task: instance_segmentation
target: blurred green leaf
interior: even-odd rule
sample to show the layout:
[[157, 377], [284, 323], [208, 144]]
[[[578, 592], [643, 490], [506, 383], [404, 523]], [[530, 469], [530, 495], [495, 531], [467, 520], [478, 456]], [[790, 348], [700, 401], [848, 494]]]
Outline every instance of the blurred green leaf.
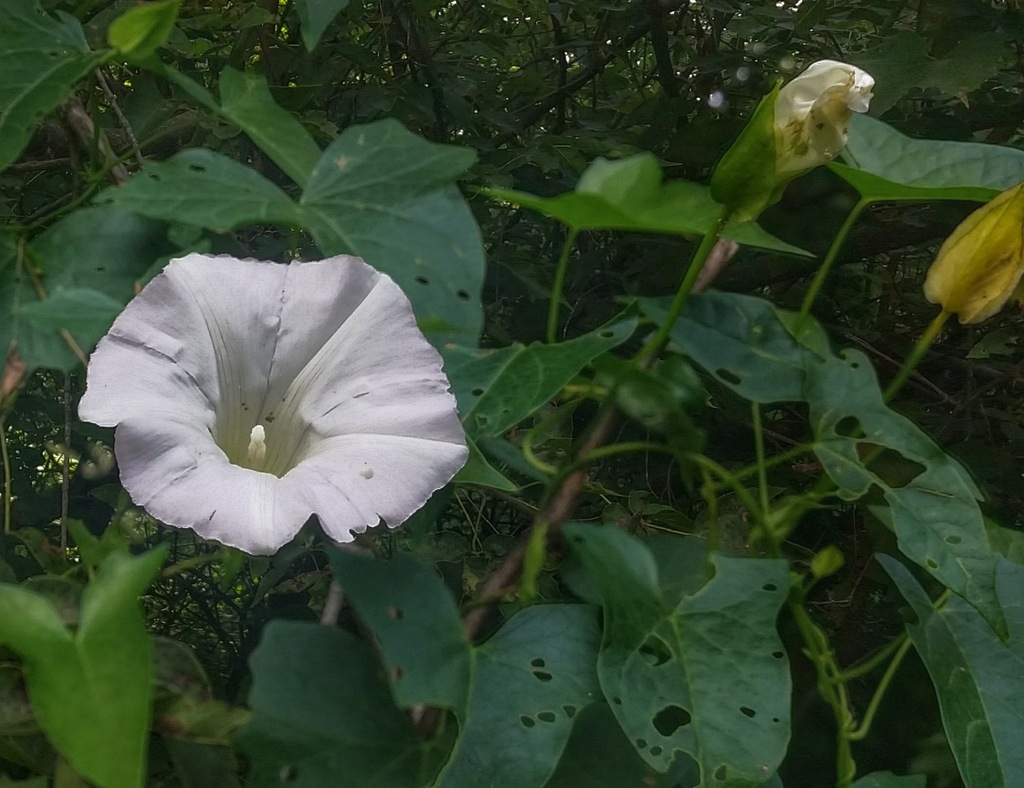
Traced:
[[873, 201], [977, 200], [986, 202], [1000, 192], [1024, 180], [1024, 151], [1011, 147], [978, 143], [913, 139], [897, 131], [882, 121], [863, 115], [855, 115], [851, 120], [848, 144], [842, 155], [844, 163], [833, 162], [829, 167], [859, 191], [864, 198]]
[[276, 620], [266, 626], [251, 659], [253, 682], [249, 697], [253, 717], [236, 739], [249, 757], [253, 767], [252, 787], [289, 786], [296, 788], [355, 785], [377, 788], [423, 785], [437, 769], [430, 756], [432, 744], [418, 738], [408, 713], [396, 708], [382, 679], [374, 653], [348, 632], [311, 623]]
[[251, 72], [243, 73], [229, 67], [220, 74], [219, 83], [222, 114], [241, 129], [299, 186], [305, 187], [322, 153], [310, 134], [294, 115], [281, 108], [274, 100], [264, 76]]
[[926, 775], [898, 775], [888, 771], [884, 772], [874, 772], [858, 779], [850, 788], [925, 788], [927, 781]]
[[786, 751], [789, 735], [790, 678], [786, 656], [773, 623], [788, 591], [788, 566], [783, 560], [713, 557], [716, 573], [705, 585], [671, 605], [662, 597], [656, 563], [645, 545], [616, 528], [569, 524], [565, 529], [570, 546], [596, 578], [604, 608], [604, 631], [598, 668], [602, 689], [625, 732], [646, 762], [662, 773], [671, 767], [679, 749], [690, 754], [700, 764], [701, 786], [757, 785], [776, 770]]
[[179, 0], [163, 0], [159, 2], [151, 2], [130, 8], [112, 22], [108, 30], [107, 40], [110, 46], [131, 61], [141, 61], [152, 55], [165, 44], [173, 28], [179, 9]]
[[938, 611], [909, 571], [892, 557], [881, 555], [879, 560], [916, 614], [916, 622], [907, 624], [907, 630], [931, 677], [937, 693], [948, 740], [965, 783], [969, 786], [1007, 786], [1024, 784], [1024, 739], [1019, 735], [1024, 728], [1024, 567], [1000, 558], [996, 558], [996, 591], [1009, 627], [1009, 639], [1003, 642], [976, 610], [954, 595]]
[[[810, 405], [810, 420], [815, 436], [814, 451], [844, 499], [857, 500], [874, 487], [881, 489], [892, 512], [892, 523], [902, 551], [948, 587], [961, 594], [979, 609], [997, 631], [1005, 630], [1001, 609], [995, 599], [991, 552], [978, 503], [982, 496], [968, 473], [908, 419], [885, 405], [871, 362], [859, 351], [849, 350], [840, 355], [822, 353], [824, 332], [812, 319], [805, 322], [799, 342], [789, 331], [793, 316], [761, 299], [737, 294], [707, 293], [691, 297], [670, 335], [687, 356], [727, 387], [753, 402], [804, 401]], [[667, 314], [667, 299], [642, 299], [640, 309], [658, 321]]]
[[348, 6], [349, 0], [296, 0], [295, 4], [299, 15], [300, 23], [300, 31], [305, 49], [310, 52], [315, 49], [327, 27], [339, 13]]
[[[596, 159], [582, 175], [575, 191], [548, 198], [508, 189], [487, 189], [483, 192], [489, 196], [537, 211], [577, 230], [607, 229], [700, 236], [708, 232], [722, 207], [710, 197], [707, 187], [687, 181], [663, 181], [660, 165], [652, 154], [645, 153], [616, 161]], [[796, 255], [811, 256], [807, 252], [773, 237], [753, 222], [730, 224], [723, 237], [748, 245]]]
[[140, 788], [144, 783], [146, 749], [149, 732], [153, 666], [151, 644], [137, 599], [154, 579], [166, 554], [166, 547], [132, 558], [122, 552], [109, 555], [83, 594], [80, 621], [77, 631], [68, 631], [50, 600], [19, 586], [0, 584], [0, 642], [21, 655], [27, 688], [40, 726], [78, 772], [104, 788]]
[[442, 348], [446, 371], [458, 402], [464, 424], [470, 437], [499, 435], [540, 408], [559, 392], [591, 360], [628, 340], [637, 325], [635, 318], [625, 318], [612, 322], [589, 334], [557, 344], [516, 345], [498, 349], [478, 349], [452, 345]]
[[17, 159], [27, 144], [36, 125], [64, 101], [77, 81], [103, 62], [108, 54], [104, 52], [90, 52], [80, 23], [66, 13], [57, 21], [43, 11], [36, 0], [0, 0], [0, 80], [0, 171]]

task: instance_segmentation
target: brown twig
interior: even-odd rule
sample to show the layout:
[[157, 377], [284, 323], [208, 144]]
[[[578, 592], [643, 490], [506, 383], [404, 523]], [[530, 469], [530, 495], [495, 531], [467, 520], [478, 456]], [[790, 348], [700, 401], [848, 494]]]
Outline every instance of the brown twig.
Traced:
[[94, 73], [97, 81], [126, 136], [131, 144], [136, 161], [140, 167], [145, 163], [142, 157], [139, 142], [129, 121], [122, 111], [116, 96], [110, 87], [102, 69], [96, 69]]
[[[575, 509], [589, 474], [588, 467], [579, 467], [564, 477], [559, 485], [535, 516], [529, 532], [520, 539], [498, 567], [484, 582], [479, 593], [480, 604], [468, 611], [463, 619], [463, 629], [471, 641], [478, 635], [494, 604], [516, 587], [532, 530], [542, 524], [547, 526], [549, 540], [556, 537], [561, 527], [571, 516]], [[599, 417], [595, 426], [577, 451], [576, 458], [580, 459], [607, 442], [618, 420], [618, 412], [613, 406], [607, 405]]]
[[106, 135], [102, 130], [98, 129], [78, 96], [71, 96], [61, 108], [61, 115], [67, 127], [71, 130], [81, 149], [87, 152], [97, 150], [103, 158], [103, 164], [109, 168], [108, 176], [112, 182], [119, 185], [127, 181], [130, 176], [126, 168], [121, 164]]

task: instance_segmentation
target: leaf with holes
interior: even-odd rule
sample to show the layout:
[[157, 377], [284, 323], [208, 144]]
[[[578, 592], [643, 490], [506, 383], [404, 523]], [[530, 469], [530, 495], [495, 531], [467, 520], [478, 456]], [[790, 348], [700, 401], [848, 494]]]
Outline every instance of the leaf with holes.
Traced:
[[[1001, 632], [1006, 630], [995, 596], [991, 551], [978, 502], [982, 498], [970, 475], [912, 422], [886, 406], [871, 364], [856, 350], [839, 356], [829, 351], [824, 333], [814, 320], [805, 320], [798, 339], [791, 333], [795, 316], [761, 299], [736, 294], [709, 293], [692, 296], [670, 336], [692, 360], [737, 394], [755, 402], [802, 401], [810, 404], [810, 421], [815, 433], [814, 451], [844, 498], [855, 501], [875, 486], [882, 490], [892, 512], [892, 524], [902, 551], [944, 584], [966, 598]], [[655, 319], [665, 319], [665, 299], [641, 299], [640, 310]]]
[[[483, 191], [491, 197], [528, 208], [555, 219], [576, 230], [606, 229], [699, 236], [709, 231], [723, 207], [710, 196], [708, 188], [696, 183], [677, 180], [662, 182], [661, 168], [656, 157], [648, 152], [612, 162], [598, 157], [583, 173], [575, 190], [548, 199], [525, 192], [494, 188]], [[753, 222], [731, 223], [722, 236], [743, 244], [800, 256], [812, 256], [807, 252], [772, 236]]]
[[0, 643], [21, 655], [27, 689], [37, 720], [46, 735], [81, 775], [106, 788], [136, 788], [143, 785], [150, 720], [153, 673], [152, 646], [137, 599], [160, 570], [167, 549], [158, 549], [134, 558], [120, 552], [108, 556], [83, 593], [78, 629], [69, 631], [51, 599], [21, 586], [0, 584]]
[[996, 591], [1008, 624], [1009, 636], [1005, 642], [995, 634], [976, 610], [954, 595], [936, 611], [927, 594], [910, 572], [895, 559], [882, 555], [879, 560], [916, 614], [917, 622], [907, 625], [907, 631], [930, 675], [937, 693], [946, 734], [965, 783], [970, 786], [1024, 786], [1024, 740], [1019, 733], [1024, 727], [1024, 567], [1001, 558], [996, 558]]
[[472, 648], [466, 639], [454, 602], [434, 570], [403, 554], [383, 562], [334, 549], [330, 556], [335, 573], [360, 617], [373, 632], [379, 646], [396, 701], [403, 708], [427, 705], [455, 711], [460, 730], [452, 756], [437, 780], [442, 786], [491, 785], [542, 786], [554, 769], [569, 736], [575, 714], [598, 696], [594, 666], [599, 640], [596, 610], [590, 606], [550, 605], [530, 608], [513, 617], [483, 646]]
[[[762, 404], [802, 400], [807, 366], [831, 354], [824, 333], [814, 320], [806, 320], [798, 342], [794, 337], [787, 314], [763, 299], [751, 296], [713, 292], [690, 296], [670, 335], [690, 358], [721, 383], [745, 398]], [[667, 318], [671, 302], [668, 298], [646, 298], [638, 301], [641, 312], [659, 323]]]
[[252, 761], [254, 788], [288, 785], [298, 788], [315, 788], [331, 785], [357, 785], [369, 788], [422, 785], [436, 772], [437, 764], [430, 744], [417, 736], [408, 713], [396, 708], [381, 677], [374, 652], [348, 632], [311, 623], [276, 620], [265, 626], [261, 640], [251, 658], [253, 682], [249, 700], [253, 718], [236, 739]]
[[816, 437], [813, 451], [846, 500], [856, 500], [877, 485], [889, 505], [900, 550], [949, 588], [968, 599], [998, 632], [1005, 632], [1005, 620], [995, 592], [992, 553], [979, 504], [981, 494], [968, 473], [907, 418], [886, 407], [870, 360], [857, 350], [848, 350], [840, 357], [809, 366], [805, 398], [810, 407], [809, 418]]
[[679, 751], [689, 753], [700, 765], [702, 786], [761, 785], [775, 772], [784, 755], [789, 737], [790, 676], [784, 650], [775, 628], [775, 618], [788, 590], [787, 564], [784, 560], [714, 557], [715, 575], [706, 584], [671, 604], [662, 596], [655, 559], [643, 544], [616, 528], [569, 524], [565, 529], [570, 546], [597, 580], [604, 610], [604, 634], [597, 668], [602, 688], [619, 722], [643, 759], [660, 772], [670, 769]]
[[598, 701], [583, 709], [577, 717], [558, 768], [543, 788], [622, 788], [626, 786], [643, 786], [647, 788], [688, 788], [699, 785], [699, 775], [695, 762], [688, 758], [680, 758], [672, 770], [665, 774], [657, 773], [641, 759], [606, 703]]
[[1005, 146], [979, 143], [914, 139], [897, 131], [884, 122], [865, 115], [855, 115], [851, 120], [848, 144], [842, 155], [844, 163], [832, 162], [829, 167], [857, 189], [863, 197], [871, 201], [930, 200], [969, 200], [986, 201], [1024, 179], [1024, 151]]
[[871, 112], [881, 114], [894, 106], [912, 87], [926, 90], [933, 95], [937, 91], [967, 101], [966, 95], [980, 87], [1010, 62], [1011, 50], [1006, 44], [1007, 38], [1002, 32], [972, 30], [970, 25], [963, 25], [956, 31], [956, 47], [941, 47], [942, 53], [933, 53], [935, 40], [911, 29], [893, 32], [855, 56], [855, 64], [876, 77], [875, 94], [871, 103]]
[[485, 644], [474, 649], [473, 679], [467, 708], [460, 718], [460, 734], [450, 759], [438, 778], [437, 785], [443, 788], [459, 788], [470, 785], [515, 786], [519, 788], [541, 788], [555, 770], [570, 735], [576, 715], [600, 696], [595, 666], [600, 639], [597, 612], [592, 606], [555, 604], [531, 607], [516, 614]]
[[499, 435], [534, 412], [549, 401], [593, 359], [625, 342], [632, 334], [637, 324], [636, 318], [625, 318], [608, 324], [602, 328], [580, 337], [557, 344], [515, 345], [498, 349], [479, 349], [456, 346], [442, 348], [446, 372], [451, 382], [467, 432], [471, 437]]
[[106, 60], [107, 52], [90, 52], [81, 25], [67, 13], [58, 21], [42, 11], [36, 0], [0, 0], [0, 80], [0, 171], [17, 159], [27, 144], [36, 125], [59, 106], [71, 92], [76, 82]]

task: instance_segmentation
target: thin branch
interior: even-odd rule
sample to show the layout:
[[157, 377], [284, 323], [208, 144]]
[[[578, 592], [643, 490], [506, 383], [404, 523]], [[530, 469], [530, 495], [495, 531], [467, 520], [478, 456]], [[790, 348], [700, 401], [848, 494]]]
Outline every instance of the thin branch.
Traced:
[[108, 102], [131, 145], [135, 159], [140, 167], [144, 165], [138, 140], [130, 123], [122, 111], [116, 96], [110, 87], [103, 70], [98, 68], [94, 73], [96, 79]]

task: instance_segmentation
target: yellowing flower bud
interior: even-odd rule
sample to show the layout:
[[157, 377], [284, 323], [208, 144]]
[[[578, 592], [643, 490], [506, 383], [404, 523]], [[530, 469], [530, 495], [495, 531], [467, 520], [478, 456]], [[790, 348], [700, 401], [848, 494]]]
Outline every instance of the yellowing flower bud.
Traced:
[[767, 207], [778, 201], [785, 186], [790, 180], [816, 166], [827, 163], [836, 157], [846, 144], [848, 123], [853, 112], [867, 112], [875, 79], [858, 67], [835, 61], [825, 60], [816, 62], [782, 88], [777, 87], [761, 101], [744, 131], [718, 164], [711, 181], [711, 193], [715, 199], [732, 210], [734, 217], [741, 220], [752, 219]]
[[929, 302], [940, 304], [946, 312], [955, 313], [962, 324], [978, 323], [998, 313], [1014, 294], [1024, 273], [1024, 182], [1005, 191], [967, 217], [945, 241], [927, 274], [923, 290]]

